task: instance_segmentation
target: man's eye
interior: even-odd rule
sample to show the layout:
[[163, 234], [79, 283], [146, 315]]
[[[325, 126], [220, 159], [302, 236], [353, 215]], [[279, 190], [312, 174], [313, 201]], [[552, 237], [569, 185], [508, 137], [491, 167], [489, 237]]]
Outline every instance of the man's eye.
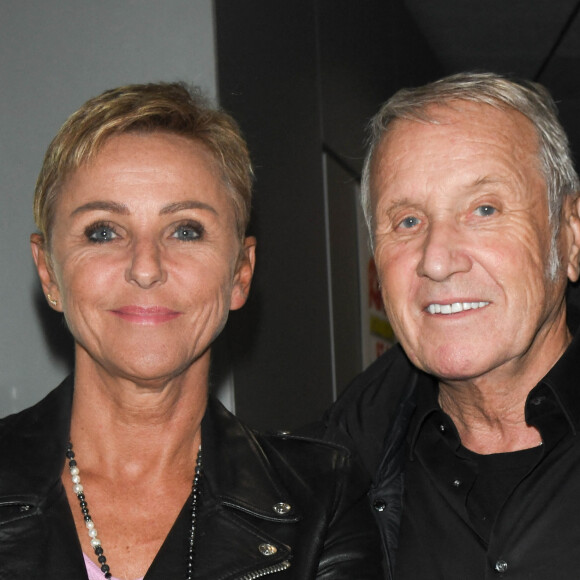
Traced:
[[173, 237], [181, 241], [192, 241], [197, 240], [201, 238], [203, 234], [203, 227], [199, 224], [195, 224], [185, 224], [181, 225], [177, 228], [173, 234]]
[[99, 243], [109, 242], [117, 237], [117, 235], [112, 227], [105, 224], [97, 224], [90, 227], [84, 232], [89, 241]]
[[483, 205], [476, 208], [475, 213], [481, 217], [488, 217], [496, 213], [497, 209], [490, 205]]
[[399, 224], [399, 227], [405, 229], [410, 229], [415, 227], [419, 225], [420, 221], [417, 217], [411, 216], [404, 218]]

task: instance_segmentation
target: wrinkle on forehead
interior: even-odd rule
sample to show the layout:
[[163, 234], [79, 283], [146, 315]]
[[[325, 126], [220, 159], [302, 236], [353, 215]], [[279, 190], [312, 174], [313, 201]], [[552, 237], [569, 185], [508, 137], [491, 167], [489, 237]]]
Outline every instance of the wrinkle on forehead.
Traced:
[[[482, 156], [496, 149], [510, 165], [509, 171], [491, 172], [487, 174], [469, 176], [466, 170], [466, 179], [471, 179], [472, 183], [466, 181], [465, 186], [475, 187], [487, 184], [504, 182], [508, 185], [516, 174], [520, 180], [528, 180], [530, 176], [529, 168], [534, 167], [537, 176], [546, 187], [546, 183], [539, 154], [539, 140], [533, 124], [522, 114], [515, 110], [494, 108], [490, 105], [456, 101], [452, 104], [429, 107], [428, 113], [433, 122], [417, 120], [399, 119], [394, 121], [378, 146], [371, 167], [371, 202], [375, 207], [380, 190], [398, 180], [405, 171], [408, 163], [416, 175], [417, 169], [416, 131], [421, 131], [423, 139], [439, 139], [445, 134], [449, 159], [460, 160], [470, 154], [480, 144]], [[429, 164], [429, 152], [423, 151], [425, 167]], [[490, 121], [498, 130], [491, 131], [489, 127]]]

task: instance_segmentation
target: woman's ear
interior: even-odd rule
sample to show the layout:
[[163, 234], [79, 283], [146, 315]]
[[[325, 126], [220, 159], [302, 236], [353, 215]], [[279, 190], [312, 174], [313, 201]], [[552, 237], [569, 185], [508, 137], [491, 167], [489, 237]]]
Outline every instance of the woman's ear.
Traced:
[[51, 263], [44, 238], [41, 234], [35, 233], [30, 236], [31, 249], [33, 257], [43, 290], [49, 304], [55, 311], [62, 312], [60, 296], [59, 290], [55, 280]]
[[234, 284], [230, 304], [230, 310], [236, 310], [242, 307], [247, 300], [253, 275], [255, 264], [255, 259], [256, 237], [250, 236], [244, 239], [243, 245], [238, 262], [234, 279]]

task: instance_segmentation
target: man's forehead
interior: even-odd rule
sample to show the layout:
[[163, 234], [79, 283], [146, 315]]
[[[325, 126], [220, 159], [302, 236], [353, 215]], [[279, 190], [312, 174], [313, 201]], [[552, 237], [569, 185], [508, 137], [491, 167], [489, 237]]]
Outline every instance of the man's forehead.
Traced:
[[440, 139], [440, 135], [451, 135], [453, 139], [440, 145], [446, 149], [464, 141], [481, 138], [491, 144], [501, 144], [508, 149], [519, 149], [520, 153], [531, 154], [537, 157], [539, 150], [539, 139], [535, 127], [527, 117], [514, 109], [506, 107], [499, 108], [488, 104], [461, 100], [454, 100], [443, 104], [430, 105], [416, 115], [396, 119], [391, 122], [378, 144], [373, 157], [372, 172], [376, 173], [385, 164], [397, 163], [402, 158], [416, 156], [416, 150], [431, 139]]
[[487, 121], [497, 119], [504, 126], [511, 129], [516, 134], [521, 131], [530, 132], [536, 134], [536, 129], [530, 120], [522, 113], [501, 103], [494, 105], [484, 102], [458, 99], [454, 99], [440, 103], [432, 104], [419, 108], [391, 121], [380, 141], [380, 145], [388, 141], [392, 141], [409, 131], [420, 126], [429, 127], [443, 127], [451, 125], [458, 127], [465, 126], [473, 127], [479, 121], [483, 127], [487, 126]]
[[398, 198], [406, 190], [416, 191], [431, 187], [446, 187], [453, 184], [467, 192], [479, 190], [483, 187], [495, 184], [509, 188], [516, 182], [538, 183], [539, 178], [545, 188], [545, 178], [539, 154], [539, 140], [535, 127], [523, 114], [511, 109], [500, 109], [487, 104], [454, 101], [449, 105], [438, 105], [430, 108], [428, 117], [398, 119], [392, 122], [376, 150], [371, 169], [371, 199], [373, 204], [378, 202], [379, 197], [385, 201], [384, 194], [388, 190]]

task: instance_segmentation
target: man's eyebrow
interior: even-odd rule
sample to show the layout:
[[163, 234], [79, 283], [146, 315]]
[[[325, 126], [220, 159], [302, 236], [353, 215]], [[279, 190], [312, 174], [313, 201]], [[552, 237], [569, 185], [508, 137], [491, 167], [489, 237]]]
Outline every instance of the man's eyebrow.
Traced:
[[487, 185], [504, 184], [506, 181], [499, 176], [495, 176], [489, 175], [487, 176], [483, 176], [479, 177], [468, 184], [467, 188], [475, 188]]
[[78, 207], [71, 212], [71, 216], [91, 211], [100, 210], [123, 215], [128, 215], [130, 212], [126, 205], [120, 203], [108, 201], [92, 201], [94, 202], [89, 202]]
[[390, 201], [388, 205], [382, 208], [381, 213], [385, 213], [387, 214], [397, 210], [401, 207], [412, 205], [417, 202], [415, 202], [407, 197], [402, 197]]
[[209, 211], [217, 215], [218, 213], [216, 209], [212, 205], [199, 201], [195, 201], [191, 200], [189, 201], [177, 202], [169, 204], [161, 209], [160, 215], [165, 215], [179, 212], [184, 210], [193, 209], [200, 209]]

